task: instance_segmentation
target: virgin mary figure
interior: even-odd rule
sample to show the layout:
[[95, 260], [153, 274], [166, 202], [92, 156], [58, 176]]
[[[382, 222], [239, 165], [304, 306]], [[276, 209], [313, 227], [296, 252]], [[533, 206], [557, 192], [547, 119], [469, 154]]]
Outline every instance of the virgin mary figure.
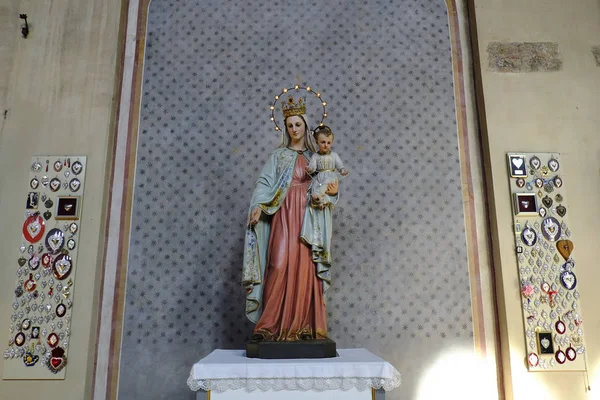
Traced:
[[[324, 339], [328, 338], [324, 294], [330, 283], [329, 272], [330, 260], [313, 255], [312, 244], [301, 238], [302, 225], [310, 210], [310, 198], [308, 190], [311, 180], [305, 170], [310, 158], [317, 148], [315, 141], [310, 133], [304, 100], [300, 97], [296, 100], [291, 97], [282, 105], [285, 125], [280, 146], [271, 153], [256, 183], [250, 204], [244, 251], [242, 283], [246, 291], [246, 316], [256, 324], [252, 337], [252, 341], [290, 341]], [[323, 229], [327, 241], [331, 241], [331, 211], [326, 209]], [[338, 201], [338, 187], [336, 183], [329, 185], [326, 193], [331, 196], [333, 205]]]

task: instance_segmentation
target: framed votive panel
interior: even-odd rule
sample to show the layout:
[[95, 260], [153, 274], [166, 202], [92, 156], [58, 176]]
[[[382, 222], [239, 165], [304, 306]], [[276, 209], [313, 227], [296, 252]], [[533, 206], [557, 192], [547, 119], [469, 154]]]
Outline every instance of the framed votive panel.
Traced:
[[568, 220], [568, 177], [560, 163], [560, 153], [540, 153], [507, 153], [507, 159], [512, 203], [516, 258], [518, 267], [519, 287], [513, 288], [520, 292], [526, 353], [524, 359], [529, 371], [586, 371], [583, 321], [577, 275], [575, 246]]
[[3, 352], [4, 358], [3, 379], [64, 379], [68, 363], [68, 351], [71, 332], [71, 313], [81, 231], [81, 212], [85, 182], [86, 156], [56, 156], [45, 155], [31, 157], [27, 182], [23, 182], [23, 209], [14, 211], [23, 214], [23, 224], [20, 232], [15, 232], [17, 246], [8, 258], [10, 267], [15, 273], [13, 290], [10, 294], [12, 312], [10, 316], [7, 345]]

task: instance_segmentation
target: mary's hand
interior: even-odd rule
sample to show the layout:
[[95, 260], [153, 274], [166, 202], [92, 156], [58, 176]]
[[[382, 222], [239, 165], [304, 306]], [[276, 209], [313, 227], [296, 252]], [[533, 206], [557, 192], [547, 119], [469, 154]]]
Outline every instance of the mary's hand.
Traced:
[[255, 207], [257, 208], [253, 209], [248, 219], [248, 226], [252, 227], [253, 226], [257, 224], [259, 219], [260, 219], [261, 213], [262, 211], [260, 207]]
[[333, 196], [337, 195], [338, 191], [338, 182], [336, 181], [328, 184], [327, 187], [326, 194], [332, 196]]

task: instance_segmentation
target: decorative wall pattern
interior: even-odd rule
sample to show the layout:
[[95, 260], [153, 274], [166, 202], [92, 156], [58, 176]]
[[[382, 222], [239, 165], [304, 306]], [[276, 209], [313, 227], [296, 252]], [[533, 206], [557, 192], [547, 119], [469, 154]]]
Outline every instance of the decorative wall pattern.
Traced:
[[230, 1], [154, 0], [150, 8], [137, 164], [119, 388], [120, 398], [192, 398], [185, 382], [192, 364], [216, 348], [242, 348], [253, 327], [244, 317], [244, 296], [240, 285], [244, 227], [254, 183], [270, 151], [279, 145], [279, 136], [269, 119], [274, 94], [297, 83], [318, 89], [328, 103], [326, 122], [336, 134], [333, 149], [342, 157], [351, 174], [342, 184], [340, 201], [334, 212], [332, 287], [327, 293], [329, 331], [339, 347], [364, 347], [391, 362], [403, 374], [403, 386], [390, 394], [390, 398], [414, 398], [419, 378], [441, 352], [456, 347], [472, 348], [472, 324], [449, 38], [445, 3], [435, 0], [292, 3], [263, 1], [248, 2]]
[[584, 354], [582, 315], [580, 307], [575, 257], [573, 253], [575, 247], [568, 224], [568, 198], [566, 189], [569, 179], [561, 166], [559, 153], [508, 153], [508, 164], [510, 171], [510, 184], [513, 201], [515, 241], [518, 262], [528, 366], [530, 370], [583, 370], [587, 368], [583, 357], [577, 356]]
[[9, 327], [8, 347], [4, 351], [4, 379], [64, 379], [64, 369], [67, 364], [73, 291], [80, 230], [80, 220], [86, 163], [86, 156], [34, 156], [31, 162], [27, 194], [24, 198], [24, 220], [21, 235], [22, 243], [15, 253], [16, 280], [12, 302], [13, 312]]

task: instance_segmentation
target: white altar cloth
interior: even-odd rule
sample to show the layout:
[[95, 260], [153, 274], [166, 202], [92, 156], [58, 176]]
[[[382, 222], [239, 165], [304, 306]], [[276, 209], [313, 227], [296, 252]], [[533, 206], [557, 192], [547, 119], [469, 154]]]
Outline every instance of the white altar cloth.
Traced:
[[194, 391], [202, 390], [219, 392], [242, 389], [248, 391], [259, 390], [263, 391], [284, 390], [346, 390], [355, 389], [360, 390], [375, 389], [392, 390], [400, 385], [401, 379], [399, 372], [389, 363], [364, 349], [338, 349], [339, 357], [322, 359], [264, 359], [246, 358], [244, 350], [216, 350], [192, 366], [187, 383], [190, 389]]

